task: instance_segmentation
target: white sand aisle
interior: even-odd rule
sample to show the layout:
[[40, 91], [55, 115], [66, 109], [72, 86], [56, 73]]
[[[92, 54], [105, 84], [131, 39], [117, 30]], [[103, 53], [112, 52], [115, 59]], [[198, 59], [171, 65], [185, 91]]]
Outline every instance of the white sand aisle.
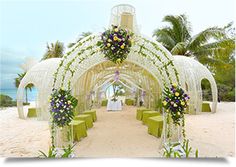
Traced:
[[152, 136], [147, 133], [147, 127], [143, 125], [141, 121], [136, 120], [136, 107], [124, 107], [122, 111], [111, 112], [107, 112], [105, 107], [97, 110], [97, 114], [98, 120], [94, 124], [93, 128], [88, 130], [88, 137], [84, 138], [76, 147], [76, 155], [80, 157], [88, 157], [86, 156], [95, 157], [153, 157], [160, 156], [160, 153], [158, 151], [160, 140]]

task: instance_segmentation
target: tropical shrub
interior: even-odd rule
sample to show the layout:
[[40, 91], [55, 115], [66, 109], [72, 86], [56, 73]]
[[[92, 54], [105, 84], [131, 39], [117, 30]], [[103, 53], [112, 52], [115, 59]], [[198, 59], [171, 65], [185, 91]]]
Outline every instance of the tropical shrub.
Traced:
[[[10, 107], [17, 106], [17, 102], [13, 100], [10, 96], [2, 94], [0, 94], [0, 107]], [[23, 102], [23, 105], [29, 105], [31, 104], [27, 102]]]
[[223, 84], [219, 84], [217, 85], [218, 87], [218, 95], [221, 101], [235, 101], [235, 88], [231, 88], [230, 86]]
[[13, 100], [10, 96], [2, 94], [0, 94], [0, 107], [9, 107], [16, 106], [16, 101], [13, 101]]

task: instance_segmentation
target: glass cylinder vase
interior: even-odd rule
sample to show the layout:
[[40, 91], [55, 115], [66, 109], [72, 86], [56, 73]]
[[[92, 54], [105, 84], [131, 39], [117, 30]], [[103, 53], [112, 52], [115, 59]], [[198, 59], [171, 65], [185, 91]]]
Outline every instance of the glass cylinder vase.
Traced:
[[164, 142], [162, 142], [166, 145], [167, 144], [172, 144], [181, 143], [182, 141], [182, 127], [183, 126], [174, 124], [173, 120], [170, 115], [168, 115], [163, 109], [163, 138]]
[[55, 130], [55, 137], [54, 139], [55, 147], [58, 149], [68, 148], [69, 144], [71, 147], [73, 143], [73, 131], [72, 126], [57, 127], [56, 125]]

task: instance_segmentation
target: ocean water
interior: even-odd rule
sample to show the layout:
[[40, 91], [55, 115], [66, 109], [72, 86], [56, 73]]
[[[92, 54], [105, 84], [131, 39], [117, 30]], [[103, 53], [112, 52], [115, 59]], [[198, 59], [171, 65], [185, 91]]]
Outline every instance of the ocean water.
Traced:
[[[17, 89], [0, 89], [0, 94], [8, 95], [9, 96], [14, 100], [16, 100]], [[37, 89], [33, 88], [32, 91], [29, 91], [28, 89], [28, 101], [31, 102], [36, 100], [37, 94]], [[24, 97], [25, 100], [26, 97]], [[24, 95], [25, 96], [25, 92]]]

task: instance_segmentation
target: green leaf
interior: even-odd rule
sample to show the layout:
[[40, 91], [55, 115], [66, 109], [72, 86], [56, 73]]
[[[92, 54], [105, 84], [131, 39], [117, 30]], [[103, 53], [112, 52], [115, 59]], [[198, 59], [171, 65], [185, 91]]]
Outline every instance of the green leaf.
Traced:
[[40, 157], [47, 158], [47, 156], [43, 151], [39, 150], [40, 155], [38, 156]]
[[97, 44], [97, 46], [100, 46], [104, 43], [102, 41], [98, 41]]
[[198, 148], [195, 153], [195, 157], [198, 158]]
[[207, 29], [199, 33], [193, 37], [192, 38], [189, 42], [188, 46], [187, 47], [191, 50], [195, 50], [193, 49], [198, 48], [203, 44], [207, 42], [211, 39], [223, 39], [221, 38], [226, 37], [226, 33], [225, 33], [224, 29], [216, 27], [210, 27], [212, 28], [207, 28]]

